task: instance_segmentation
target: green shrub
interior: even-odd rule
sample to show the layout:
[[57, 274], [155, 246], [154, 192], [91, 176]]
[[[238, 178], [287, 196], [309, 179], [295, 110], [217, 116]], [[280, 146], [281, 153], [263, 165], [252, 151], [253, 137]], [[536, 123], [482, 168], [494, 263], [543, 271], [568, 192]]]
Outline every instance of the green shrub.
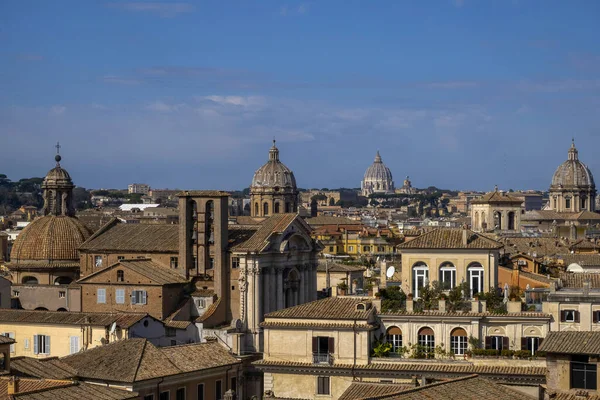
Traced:
[[531, 358], [531, 352], [528, 350], [520, 350], [515, 352], [515, 356], [520, 359], [526, 359]]
[[502, 349], [500, 353], [502, 357], [513, 357], [515, 355], [515, 351], [506, 349]]

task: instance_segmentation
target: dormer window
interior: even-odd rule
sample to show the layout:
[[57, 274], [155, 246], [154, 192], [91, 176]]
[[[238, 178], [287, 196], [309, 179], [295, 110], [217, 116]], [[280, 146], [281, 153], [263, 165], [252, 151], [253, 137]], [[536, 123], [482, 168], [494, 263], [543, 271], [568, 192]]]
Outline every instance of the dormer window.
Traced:
[[124, 282], [124, 271], [122, 270], [117, 270], [117, 282]]

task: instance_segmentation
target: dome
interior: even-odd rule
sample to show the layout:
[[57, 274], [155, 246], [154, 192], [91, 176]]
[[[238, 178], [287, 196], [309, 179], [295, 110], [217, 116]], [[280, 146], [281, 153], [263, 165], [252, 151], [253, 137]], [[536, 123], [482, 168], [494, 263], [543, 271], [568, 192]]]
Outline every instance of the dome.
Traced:
[[367, 181], [393, 181], [391, 170], [382, 162], [382, 159], [378, 150], [373, 164], [368, 167], [364, 175], [364, 180]]
[[574, 188], [588, 189], [589, 188], [595, 188], [595, 185], [592, 173], [587, 166], [578, 159], [578, 152], [573, 142], [568, 153], [568, 159], [559, 166], [553, 176], [552, 180], [551, 189]]
[[78, 249], [81, 244], [91, 236], [91, 231], [75, 217], [48, 215], [36, 219], [25, 227], [23, 231], [17, 236], [12, 248], [10, 266], [15, 267], [22, 266], [33, 267], [37, 266], [44, 267], [79, 267], [79, 256]]
[[273, 145], [269, 152], [269, 161], [257, 170], [254, 175], [251, 186], [251, 188], [288, 188], [296, 191], [296, 181], [293, 172], [279, 160], [279, 150], [275, 145], [275, 141], [273, 141]]

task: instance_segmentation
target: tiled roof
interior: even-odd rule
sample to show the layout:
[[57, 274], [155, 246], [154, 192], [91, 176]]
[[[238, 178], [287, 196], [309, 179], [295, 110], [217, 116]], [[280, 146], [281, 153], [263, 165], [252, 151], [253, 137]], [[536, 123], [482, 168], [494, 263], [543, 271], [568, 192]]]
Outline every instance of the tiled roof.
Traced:
[[84, 243], [80, 246], [80, 250], [92, 252], [95, 251], [120, 251], [143, 252], [179, 252], [179, 225], [167, 224], [133, 224], [121, 223], [114, 219], [98, 231]]
[[367, 270], [365, 266], [347, 265], [331, 262], [327, 263], [323, 262], [319, 262], [317, 269], [317, 272], [326, 272], [327, 270], [330, 272], [358, 272]]
[[279, 310], [265, 315], [265, 318], [297, 318], [301, 319], [340, 320], [368, 320], [374, 311], [374, 307], [369, 307], [365, 310], [356, 310], [357, 304], [361, 303], [370, 305], [370, 299], [343, 297], [331, 297]]
[[369, 382], [353, 382], [344, 393], [340, 396], [339, 400], [367, 400], [380, 398], [380, 396], [396, 394], [412, 387], [411, 386], [398, 384], [389, 384]]
[[584, 390], [577, 390], [570, 392], [555, 392], [548, 390], [547, 392], [550, 397], [550, 399], [555, 400], [600, 400], [600, 395], [596, 395], [592, 394], [588, 391]]
[[[69, 380], [62, 380], [40, 379], [24, 379], [22, 378], [18, 380], [19, 392], [23, 393], [34, 392], [51, 388], [70, 386], [73, 385], [73, 382]], [[9, 377], [0, 377], [0, 399], [4, 400], [10, 398], [7, 394], [8, 385], [9, 381]]]
[[305, 328], [309, 329], [311, 328], [334, 329], [352, 329], [369, 330], [374, 328], [378, 325], [373, 324], [356, 322], [356, 324], [353, 322], [336, 323], [326, 322], [285, 322], [271, 321], [261, 322], [260, 326], [264, 328]]
[[590, 288], [596, 289], [600, 289], [600, 274], [596, 273], [579, 273], [565, 272], [560, 274], [560, 282], [562, 288], [581, 289], [584, 287], [584, 283], [589, 282], [590, 284]]
[[380, 397], [380, 399], [401, 400], [445, 399], [448, 400], [532, 400], [537, 399], [521, 392], [495, 383], [476, 375], [472, 375], [435, 383], [418, 387], [408, 389], [398, 394]]
[[500, 243], [470, 230], [466, 230], [467, 234], [467, 241], [466, 246], [463, 242], [463, 229], [459, 228], [454, 228], [448, 229], [444, 228], [440, 228], [424, 234], [410, 241], [404, 243], [397, 246], [400, 249], [498, 249], [504, 246]]
[[516, 205], [522, 204], [524, 199], [516, 197], [511, 195], [497, 191], [493, 191], [486, 194], [479, 198], [471, 200], [471, 204], [478, 204], [501, 203], [513, 203]]
[[[132, 383], [151, 379], [235, 364], [240, 362], [229, 354], [227, 350], [218, 343], [204, 343], [158, 348], [146, 339], [140, 338], [119, 341], [62, 358], [63, 362], [76, 369], [79, 377], [83, 378]], [[119, 368], [115, 368], [118, 364]]]
[[[233, 217], [233, 218], [238, 225], [260, 225], [267, 218], [263, 217], [241, 216], [235, 216], [237, 217]], [[229, 225], [231, 227], [236, 225]]]
[[215, 197], [229, 197], [230, 193], [222, 191], [214, 190], [193, 190], [189, 191], [183, 191], [177, 194], [178, 197], [191, 196]]
[[577, 263], [583, 267], [600, 267], [600, 254], [566, 254], [559, 257], [563, 259], [565, 266], [568, 266], [573, 263]]
[[558, 238], [539, 238], [517, 237], [505, 237], [498, 240], [505, 245], [504, 249], [506, 253], [512, 254], [519, 253], [531, 257], [538, 257], [553, 256], [559, 254], [567, 254], [570, 252], [568, 243]]
[[232, 247], [232, 250], [237, 251], [241, 251], [258, 252], [263, 250], [268, 244], [268, 240], [271, 235], [282, 232], [297, 218], [297, 214], [289, 213], [285, 214], [277, 214], [273, 215], [263, 222], [258, 230], [247, 240]]
[[564, 220], [569, 221], [600, 221], [600, 214], [598, 213], [586, 211], [576, 212], [558, 212], [550, 210], [532, 210], [524, 213], [521, 217], [521, 221], [537, 221], [542, 220], [553, 221], [555, 220], [560, 221]]
[[228, 225], [228, 243], [229, 247], [234, 247], [242, 244], [251, 238], [257, 231], [260, 227], [260, 225], [255, 226], [241, 225]]
[[444, 364], [424, 363], [378, 362], [365, 365], [340, 364], [334, 363], [333, 365], [308, 363], [288, 361], [281, 361], [262, 360], [252, 363], [257, 366], [290, 367], [316, 369], [351, 369], [369, 371], [390, 371], [406, 373], [414, 373], [421, 372], [447, 374], [470, 374], [493, 375], [503, 376], [506, 375], [520, 375], [545, 377], [547, 369], [544, 367], [520, 367], [496, 365], [491, 365], [453, 364], [448, 363]]
[[2, 335], [0, 335], [0, 345], [12, 344], [15, 343], [15, 340], [9, 337]]
[[144, 318], [148, 314], [138, 313], [103, 313], [81, 312], [43, 311], [32, 310], [0, 309], [0, 323], [29, 324], [46, 324], [69, 325], [84, 325], [109, 326], [115, 321], [120, 328], [128, 328]]
[[324, 225], [362, 225], [361, 221], [357, 221], [347, 218], [343, 217], [327, 216], [318, 216], [316, 217], [306, 218], [306, 222], [312, 227]]
[[540, 351], [551, 353], [572, 354], [595, 355], [600, 355], [600, 332], [596, 331], [561, 331], [559, 332], [549, 332], [545, 339], [540, 347]]
[[52, 358], [40, 359], [29, 357], [15, 357], [11, 359], [10, 365], [11, 373], [14, 375], [33, 378], [56, 379], [68, 379], [76, 377], [76, 371], [68, 365], [64, 363], [57, 358]]
[[26, 227], [18, 236], [13, 245], [11, 252], [11, 261], [7, 267], [11, 268], [24, 267], [31, 265], [38, 267], [51, 267], [55, 268], [63, 266], [71, 267], [70, 262], [65, 265], [65, 261], [76, 263], [79, 259], [78, 247], [91, 236], [91, 231], [86, 227], [75, 217], [49, 215], [37, 218]]
[[[121, 268], [130, 270], [149, 279], [154, 285], [185, 284], [187, 281], [185, 277], [160, 264], [155, 262], [150, 259], [133, 259], [131, 260], [122, 260], [110, 266], [95, 272], [77, 281], [79, 283], [86, 283], [92, 278], [105, 272], [117, 268]], [[129, 282], [127, 279], [127, 274], [125, 274], [125, 280], [121, 284], [134, 284], [137, 282]]]
[[195, 322], [203, 322], [207, 320], [210, 316], [212, 316], [217, 309], [221, 301], [221, 297], [219, 299], [211, 304], [202, 315], [197, 318], [196, 318]]
[[15, 394], [12, 398], [16, 400], [54, 400], [58, 399], [63, 400], [120, 400], [139, 399], [139, 393], [120, 389], [82, 382], [71, 382], [70, 385], [60, 386], [34, 392]]
[[577, 249], [596, 250], [600, 250], [600, 243], [596, 243], [586, 239], [582, 239], [571, 246], [571, 249]]

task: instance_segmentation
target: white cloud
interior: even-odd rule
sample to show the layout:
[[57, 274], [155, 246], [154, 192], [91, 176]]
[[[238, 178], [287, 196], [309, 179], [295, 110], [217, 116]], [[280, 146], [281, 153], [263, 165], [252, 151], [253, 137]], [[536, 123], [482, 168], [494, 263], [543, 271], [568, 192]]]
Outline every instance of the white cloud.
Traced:
[[174, 17], [180, 14], [189, 13], [193, 12], [195, 10], [195, 6], [189, 3], [177, 2], [120, 2], [118, 3], [109, 3], [108, 7], [116, 8], [132, 12], [151, 13], [159, 16], [163, 18], [169, 18]]
[[205, 96], [200, 98], [208, 101], [222, 105], [231, 106], [240, 106], [244, 107], [255, 106], [260, 106], [265, 104], [265, 99], [261, 96], [225, 96], [213, 95], [209, 96]]
[[65, 113], [67, 109], [65, 106], [60, 105], [56, 105], [51, 107], [49, 113], [52, 115], [61, 115]]
[[144, 108], [151, 111], [162, 112], [172, 112], [177, 111], [181, 109], [186, 106], [183, 104], [168, 104], [164, 102], [160, 101], [156, 101], [154, 102], [149, 104]]

